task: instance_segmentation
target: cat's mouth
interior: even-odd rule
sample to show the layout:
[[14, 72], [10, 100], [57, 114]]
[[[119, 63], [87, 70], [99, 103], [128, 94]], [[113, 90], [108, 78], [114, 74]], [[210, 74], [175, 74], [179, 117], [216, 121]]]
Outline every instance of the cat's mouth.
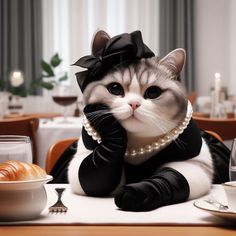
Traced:
[[121, 123], [124, 128], [129, 132], [134, 133], [140, 132], [142, 133], [146, 131], [147, 123], [146, 123], [144, 118], [143, 120], [140, 114], [138, 115], [135, 111], [133, 114], [133, 111], [131, 115], [130, 113], [126, 118], [121, 120]]
[[121, 121], [122, 122], [126, 122], [126, 121], [130, 123], [130, 121], [135, 121], [135, 123], [140, 122], [142, 122], [143, 119], [142, 118], [143, 115], [139, 112], [137, 110], [133, 111], [129, 110], [128, 110], [121, 112], [116, 112], [118, 113], [114, 112], [114, 113], [117, 119]]
[[141, 122], [142, 120], [141, 121], [140, 117], [139, 113], [138, 113], [134, 111], [125, 119], [131, 121], [136, 121], [137, 123], [137, 121]]

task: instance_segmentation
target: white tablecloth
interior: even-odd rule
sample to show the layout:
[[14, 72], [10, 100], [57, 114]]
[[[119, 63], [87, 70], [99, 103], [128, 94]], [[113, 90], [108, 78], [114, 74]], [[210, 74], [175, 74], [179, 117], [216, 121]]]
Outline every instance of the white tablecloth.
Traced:
[[62, 119], [63, 118], [59, 117], [52, 120], [41, 119], [40, 122], [36, 137], [37, 142], [38, 156], [39, 164], [43, 169], [45, 166], [45, 161], [47, 152], [50, 146], [56, 142], [63, 139], [70, 138], [76, 138], [80, 137], [82, 128], [82, 124], [81, 119], [82, 118], [70, 117], [69, 118], [70, 123], [61, 123]]
[[[77, 225], [149, 225], [207, 225], [224, 226], [232, 224], [228, 221], [225, 221], [193, 206], [193, 202], [197, 200], [162, 207], [152, 211], [144, 212], [127, 212], [119, 210], [114, 203], [114, 199], [111, 197], [103, 198], [99, 198], [77, 195], [72, 193], [69, 185], [65, 184], [46, 184], [46, 188], [48, 199], [47, 205], [39, 218], [31, 221], [13, 222], [0, 222], [0, 225], [12, 224], [21, 225], [66, 225], [70, 224]], [[48, 207], [55, 203], [57, 197], [54, 187], [67, 187], [61, 199], [68, 208], [68, 212], [65, 214], [50, 214], [48, 211]], [[210, 194], [221, 197], [224, 195], [223, 189], [221, 185], [215, 185]], [[205, 195], [203, 198], [207, 198]]]

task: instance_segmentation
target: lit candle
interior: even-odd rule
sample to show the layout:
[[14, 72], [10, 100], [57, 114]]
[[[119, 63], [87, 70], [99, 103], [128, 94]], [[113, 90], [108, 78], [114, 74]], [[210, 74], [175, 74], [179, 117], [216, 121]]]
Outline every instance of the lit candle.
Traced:
[[214, 86], [216, 93], [220, 93], [219, 92], [221, 89], [221, 77], [220, 73], [215, 73], [215, 77]]
[[219, 117], [220, 115], [220, 98], [221, 82], [221, 77], [220, 73], [215, 73], [214, 86], [214, 90], [212, 94], [212, 112], [211, 116], [214, 117]]
[[24, 83], [24, 77], [22, 72], [17, 70], [13, 71], [10, 73], [10, 82], [13, 87], [18, 87]]

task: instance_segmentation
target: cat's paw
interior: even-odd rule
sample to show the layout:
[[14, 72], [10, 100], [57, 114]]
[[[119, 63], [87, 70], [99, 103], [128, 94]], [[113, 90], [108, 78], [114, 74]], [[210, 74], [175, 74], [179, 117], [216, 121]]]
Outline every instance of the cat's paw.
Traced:
[[150, 193], [143, 191], [141, 183], [136, 183], [127, 185], [121, 187], [115, 196], [115, 204], [121, 209], [125, 211], [147, 211], [152, 210], [158, 207], [158, 197], [155, 197], [154, 193], [148, 192]]

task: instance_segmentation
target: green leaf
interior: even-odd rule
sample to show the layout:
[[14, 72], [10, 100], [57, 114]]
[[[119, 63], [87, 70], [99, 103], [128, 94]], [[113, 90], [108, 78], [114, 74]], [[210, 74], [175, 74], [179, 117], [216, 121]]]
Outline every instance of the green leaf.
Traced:
[[[42, 78], [50, 78], [54, 76], [50, 75], [42, 74]], [[55, 74], [54, 75], [55, 77]]]
[[54, 68], [58, 66], [61, 62], [62, 61], [59, 57], [58, 53], [56, 53], [51, 59], [50, 64], [51, 62], [51, 64]]
[[54, 73], [51, 67], [48, 63], [43, 60], [42, 59], [41, 64], [42, 68], [44, 72], [46, 72], [48, 77], [53, 76], [54, 76]]
[[22, 85], [18, 87], [10, 87], [8, 91], [13, 94], [16, 95], [23, 97], [26, 97], [27, 95], [27, 91], [25, 87], [25, 85]]
[[4, 90], [5, 86], [5, 82], [1, 77], [0, 79], [0, 90]]
[[43, 77], [42, 76], [38, 77], [38, 78], [31, 81], [31, 84], [36, 85], [40, 85], [43, 79]]
[[41, 84], [42, 87], [48, 90], [52, 90], [54, 88], [53, 84], [48, 82], [42, 81]]
[[59, 82], [67, 80], [68, 78], [67, 72], [65, 72], [65, 74], [57, 80], [59, 80]]

